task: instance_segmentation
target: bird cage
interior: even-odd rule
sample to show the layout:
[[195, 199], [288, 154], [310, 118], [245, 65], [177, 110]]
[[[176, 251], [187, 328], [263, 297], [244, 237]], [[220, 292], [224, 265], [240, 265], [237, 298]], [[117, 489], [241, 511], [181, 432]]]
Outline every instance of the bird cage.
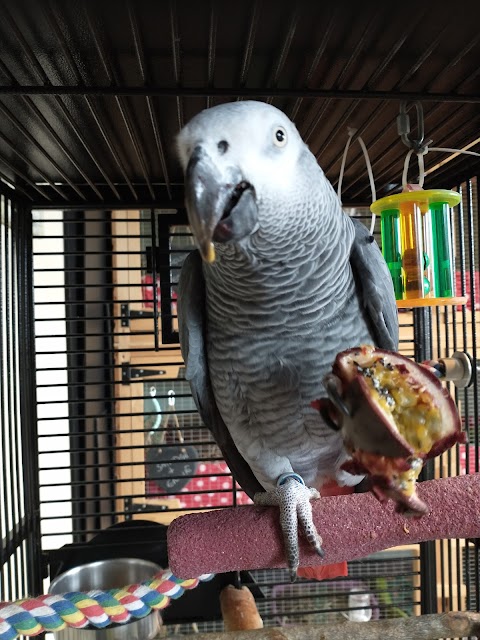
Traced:
[[[46, 593], [52, 578], [79, 564], [120, 557], [140, 558], [167, 566], [165, 531], [181, 514], [241, 506], [251, 502], [234, 479], [211, 434], [194, 407], [180, 350], [177, 317], [177, 289], [180, 267], [194, 244], [183, 205], [182, 174], [173, 153], [173, 139], [179, 128], [203, 108], [233, 99], [258, 99], [272, 102], [290, 116], [334, 186], [339, 172], [346, 125], [354, 121], [370, 150], [380, 199], [396, 196], [403, 158], [393, 125], [403, 94], [425, 101], [430, 134], [445, 146], [471, 149], [477, 144], [480, 115], [472, 83], [478, 68], [477, 5], [468, 13], [427, 2], [420, 11], [430, 12], [428, 40], [416, 4], [406, 25], [405, 6], [343, 8], [337, 3], [248, 2], [87, 2], [6, 0], [0, 11], [0, 198], [0, 602]], [[269, 568], [222, 575], [183, 596], [162, 612], [167, 636], [223, 629], [217, 594], [225, 584], [242, 582], [250, 587], [266, 626], [338, 622], [361, 611], [378, 620], [449, 611], [480, 610], [478, 541], [456, 539], [405, 545], [349, 563], [349, 577], [317, 583], [304, 579], [292, 586], [285, 570]], [[455, 304], [415, 307], [406, 300], [400, 311], [400, 352], [421, 361], [467, 352], [473, 360], [473, 382], [467, 389], [450, 388], [469, 438], [424, 467], [423, 480], [479, 472], [479, 394], [476, 363], [479, 301], [478, 160], [453, 154], [446, 157], [431, 152], [425, 160], [430, 188], [456, 191], [459, 201], [448, 213], [452, 252], [449, 277]], [[358, 153], [347, 165], [342, 195], [346, 213], [370, 225], [369, 192]], [[361, 607], [351, 603], [352, 592], [366, 597]], [[373, 233], [381, 245], [379, 224]]]

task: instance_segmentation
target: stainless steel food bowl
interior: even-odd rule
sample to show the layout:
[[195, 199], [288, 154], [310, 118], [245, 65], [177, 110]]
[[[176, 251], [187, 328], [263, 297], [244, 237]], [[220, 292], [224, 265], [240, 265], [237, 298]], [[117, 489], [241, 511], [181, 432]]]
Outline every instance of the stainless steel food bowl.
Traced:
[[[161, 570], [159, 566], [152, 562], [133, 558], [121, 558], [98, 561], [83, 565], [70, 569], [53, 580], [49, 589], [50, 594], [61, 594], [73, 591], [87, 592], [93, 589], [109, 590], [148, 580]], [[67, 628], [54, 634], [58, 640], [150, 640], [156, 636], [161, 625], [160, 612], [152, 611], [149, 615], [122, 625], [118, 624], [102, 629], [90, 627], [82, 629]]]

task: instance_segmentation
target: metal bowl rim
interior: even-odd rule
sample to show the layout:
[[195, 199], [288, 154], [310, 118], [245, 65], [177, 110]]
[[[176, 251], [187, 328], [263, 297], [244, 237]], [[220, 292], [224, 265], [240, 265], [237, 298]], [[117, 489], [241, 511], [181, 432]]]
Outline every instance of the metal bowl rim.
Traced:
[[[157, 573], [163, 569], [160, 566], [152, 561], [139, 558], [125, 557], [119, 558], [111, 558], [103, 560], [98, 560], [93, 562], [87, 563], [73, 567], [63, 572], [52, 580], [48, 589], [48, 593], [52, 593], [52, 590], [61, 579], [68, 575], [74, 575], [79, 572], [85, 567], [89, 567], [93, 568], [108, 564], [121, 562], [138, 563], [142, 564], [143, 566], [150, 565], [153, 571], [152, 578]], [[61, 594], [53, 594], [57, 596]], [[145, 580], [140, 581], [145, 583]], [[121, 586], [127, 586], [126, 584]]]

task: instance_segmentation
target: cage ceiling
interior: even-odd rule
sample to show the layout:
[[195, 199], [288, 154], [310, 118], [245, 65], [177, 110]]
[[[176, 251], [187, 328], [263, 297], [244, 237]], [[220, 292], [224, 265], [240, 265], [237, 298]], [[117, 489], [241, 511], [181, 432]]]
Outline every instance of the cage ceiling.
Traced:
[[[377, 3], [336, 1], [236, 0], [96, 0], [2, 0], [0, 14], [0, 177], [13, 185], [37, 207], [111, 208], [176, 206], [182, 201], [181, 172], [175, 157], [174, 138], [181, 125], [200, 110], [220, 102], [246, 98], [267, 100], [289, 114], [332, 182], [336, 184], [348, 126], [355, 127], [365, 140], [371, 156], [379, 196], [398, 190], [406, 148], [398, 137], [395, 122], [401, 100], [420, 100], [424, 108], [426, 137], [439, 146], [464, 148], [479, 139], [480, 111], [480, 5], [479, 1]], [[452, 187], [462, 176], [474, 174], [479, 165], [477, 158], [428, 152], [426, 170], [448, 160], [426, 176], [428, 187]], [[370, 201], [370, 190], [360, 146], [351, 147], [344, 184], [344, 202], [362, 204]]]

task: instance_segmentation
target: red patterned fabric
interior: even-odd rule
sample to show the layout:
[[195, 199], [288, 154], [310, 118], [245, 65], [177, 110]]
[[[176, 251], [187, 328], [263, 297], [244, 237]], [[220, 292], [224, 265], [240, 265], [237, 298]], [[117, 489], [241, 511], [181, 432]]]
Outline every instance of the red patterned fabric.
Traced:
[[[232, 488], [233, 479], [225, 462], [206, 462], [199, 464], [196, 473], [196, 477], [191, 479], [189, 483], [177, 494], [168, 494], [168, 497], [179, 499], [181, 508], [187, 509], [234, 506]], [[250, 499], [236, 484], [236, 505], [253, 504]], [[152, 481], [147, 479], [147, 496], [167, 495]]]
[[479, 454], [477, 447], [471, 445], [469, 446], [460, 444], [458, 448], [459, 452], [460, 474], [463, 475], [467, 473], [466, 467], [467, 453], [467, 449], [468, 447], [469, 474], [476, 473], [476, 468], [475, 466], [477, 457]]

